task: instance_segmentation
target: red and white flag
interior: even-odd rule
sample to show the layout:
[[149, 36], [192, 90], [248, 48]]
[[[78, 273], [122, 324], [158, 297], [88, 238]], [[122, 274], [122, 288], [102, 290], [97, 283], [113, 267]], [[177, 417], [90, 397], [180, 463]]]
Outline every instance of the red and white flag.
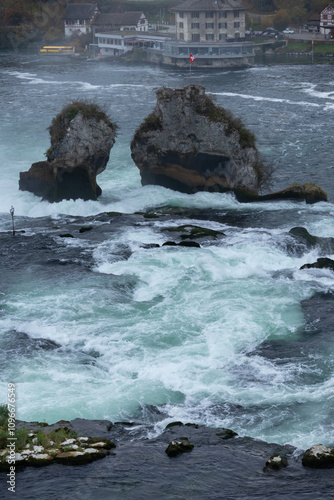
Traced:
[[190, 62], [194, 62], [195, 58], [196, 59], [191, 53], [190, 55]]

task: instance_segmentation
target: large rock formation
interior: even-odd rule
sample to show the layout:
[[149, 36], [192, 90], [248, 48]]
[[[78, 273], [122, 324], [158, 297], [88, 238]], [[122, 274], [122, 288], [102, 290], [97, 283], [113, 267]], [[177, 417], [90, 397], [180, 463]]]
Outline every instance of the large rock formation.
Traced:
[[222, 192], [231, 190], [249, 193], [256, 195], [264, 174], [264, 166], [259, 162], [254, 135], [243, 127], [241, 122], [224, 109], [215, 105], [205, 93], [204, 87], [197, 85], [190, 85], [182, 89], [161, 88], [157, 92], [157, 101], [155, 109], [138, 128], [131, 144], [132, 158], [140, 170], [142, 185], [157, 184], [187, 193], [192, 193], [204, 190]]
[[96, 182], [96, 176], [105, 169], [109, 158], [110, 151], [115, 141], [116, 127], [98, 106], [81, 102], [73, 102], [62, 110], [53, 120], [49, 130], [51, 138], [51, 146], [46, 154], [48, 160], [32, 164], [28, 172], [20, 172], [19, 189], [29, 191], [51, 202], [55, 202], [64, 199], [73, 199], [96, 200], [102, 191]]

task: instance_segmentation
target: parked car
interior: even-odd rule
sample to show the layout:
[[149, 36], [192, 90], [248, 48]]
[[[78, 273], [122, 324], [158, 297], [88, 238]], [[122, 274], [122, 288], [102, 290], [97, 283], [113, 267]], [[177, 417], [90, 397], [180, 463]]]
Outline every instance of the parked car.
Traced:
[[265, 37], [269, 37], [273, 38], [279, 33], [276, 29], [272, 28], [267, 28], [266, 30], [262, 32], [261, 36]]
[[286, 28], [286, 29], [282, 31], [282, 33], [287, 34], [293, 34], [294, 32], [295, 31], [289, 28]]

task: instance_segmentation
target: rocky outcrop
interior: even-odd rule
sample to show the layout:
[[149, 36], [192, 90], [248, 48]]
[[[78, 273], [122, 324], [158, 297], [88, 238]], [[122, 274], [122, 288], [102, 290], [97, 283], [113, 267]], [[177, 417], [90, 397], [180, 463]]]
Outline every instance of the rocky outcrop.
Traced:
[[292, 244], [290, 247], [290, 253], [297, 253], [301, 255], [307, 251], [316, 248], [320, 255], [324, 256], [327, 254], [332, 254], [334, 251], [334, 237], [321, 237], [315, 236], [309, 233], [306, 228], [302, 227], [295, 227], [290, 230], [288, 234], [292, 240]]
[[188, 193], [194, 193], [198, 191], [208, 191], [223, 192], [233, 190], [256, 194], [264, 176], [264, 167], [259, 161], [254, 135], [243, 127], [241, 122], [224, 109], [215, 105], [205, 93], [204, 87], [197, 85], [190, 85], [182, 89], [161, 88], [157, 92], [157, 101], [155, 109], [144, 121], [137, 130], [131, 144], [132, 159], [140, 170], [142, 185], [155, 184]]
[[[31, 466], [38, 467], [58, 463], [69, 465], [80, 465], [89, 463], [103, 458], [110, 454], [110, 450], [116, 446], [110, 439], [79, 435], [61, 422], [53, 426], [52, 431], [48, 430], [50, 426], [36, 423], [31, 426], [28, 422], [27, 427], [20, 427], [15, 434], [15, 439], [11, 439], [8, 434], [6, 441], [0, 445], [0, 472], [10, 470], [10, 465], [14, 464], [19, 467]], [[7, 432], [2, 429], [3, 433]]]
[[264, 195], [257, 195], [246, 193], [236, 193], [239, 200], [243, 202], [262, 201], [287, 200], [289, 199], [306, 201], [307, 204], [313, 204], [322, 201], [328, 201], [327, 193], [321, 188], [315, 184], [311, 183], [297, 184], [296, 183], [280, 191], [275, 192]]
[[20, 173], [19, 190], [27, 190], [48, 201], [55, 202], [65, 199], [73, 199], [96, 200], [102, 191], [96, 182], [96, 176], [104, 170], [109, 160], [110, 151], [115, 141], [116, 127], [98, 106], [81, 102], [73, 102], [62, 110], [53, 120], [49, 130], [51, 138], [51, 146], [46, 154], [48, 160], [34, 163], [28, 171]]
[[334, 448], [330, 448], [320, 444], [313, 446], [307, 450], [304, 454], [302, 460], [302, 464], [307, 467], [314, 468], [334, 468]]
[[305, 264], [300, 268], [301, 270], [314, 268], [315, 269], [329, 269], [333, 271], [334, 271], [334, 262], [332, 259], [324, 257], [325, 258], [318, 258], [316, 262], [308, 264]]

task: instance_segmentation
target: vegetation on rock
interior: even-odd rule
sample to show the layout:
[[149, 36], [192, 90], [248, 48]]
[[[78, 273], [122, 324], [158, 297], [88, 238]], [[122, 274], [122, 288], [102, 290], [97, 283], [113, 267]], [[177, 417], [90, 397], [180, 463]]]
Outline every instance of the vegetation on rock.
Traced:
[[210, 121], [215, 122], [221, 122], [226, 123], [226, 134], [229, 135], [236, 131], [238, 132], [240, 139], [240, 143], [243, 148], [251, 147], [255, 147], [256, 140], [254, 134], [247, 129], [245, 127], [243, 123], [240, 118], [234, 117], [232, 113], [228, 110], [220, 106], [216, 106], [212, 100], [209, 96], [205, 95], [203, 100], [199, 101], [196, 110], [198, 113], [209, 118]]
[[271, 470], [269, 469], [273, 470], [278, 471], [288, 466], [288, 462], [287, 458], [283, 455], [275, 454], [270, 457], [266, 463], [266, 465], [264, 469], [264, 471]]
[[302, 459], [302, 463], [305, 467], [316, 468], [330, 468], [334, 467], [334, 448], [330, 448], [320, 444], [311, 447], [305, 452]]
[[189, 443], [188, 438], [186, 438], [182, 437], [177, 440], [174, 440], [170, 442], [166, 450], [165, 449], [166, 454], [170, 457], [174, 457], [185, 452], [190, 452], [194, 448], [193, 444]]
[[[115, 445], [112, 441], [104, 438], [94, 438], [87, 436], [79, 436], [71, 429], [61, 426], [47, 433], [44, 424], [40, 424], [39, 430], [30, 430], [24, 426], [15, 430], [15, 462], [18, 467], [27, 466], [39, 466], [48, 465], [53, 462], [71, 464], [76, 465], [88, 463], [98, 459], [104, 458]], [[9, 439], [7, 424], [8, 413], [6, 405], [0, 405], [0, 471], [5, 471], [9, 470], [9, 463], [13, 457], [13, 451], [7, 446], [14, 441]]]
[[[51, 143], [62, 140], [65, 135], [72, 120], [73, 120], [80, 112], [85, 119], [94, 119], [96, 122], [103, 121], [107, 124], [107, 126], [116, 131], [117, 125], [111, 122], [105, 111], [102, 110], [98, 105], [84, 101], [74, 101], [64, 107], [60, 113], [53, 119], [49, 129], [48, 128], [51, 138]], [[47, 157], [52, 146], [46, 154]]]

